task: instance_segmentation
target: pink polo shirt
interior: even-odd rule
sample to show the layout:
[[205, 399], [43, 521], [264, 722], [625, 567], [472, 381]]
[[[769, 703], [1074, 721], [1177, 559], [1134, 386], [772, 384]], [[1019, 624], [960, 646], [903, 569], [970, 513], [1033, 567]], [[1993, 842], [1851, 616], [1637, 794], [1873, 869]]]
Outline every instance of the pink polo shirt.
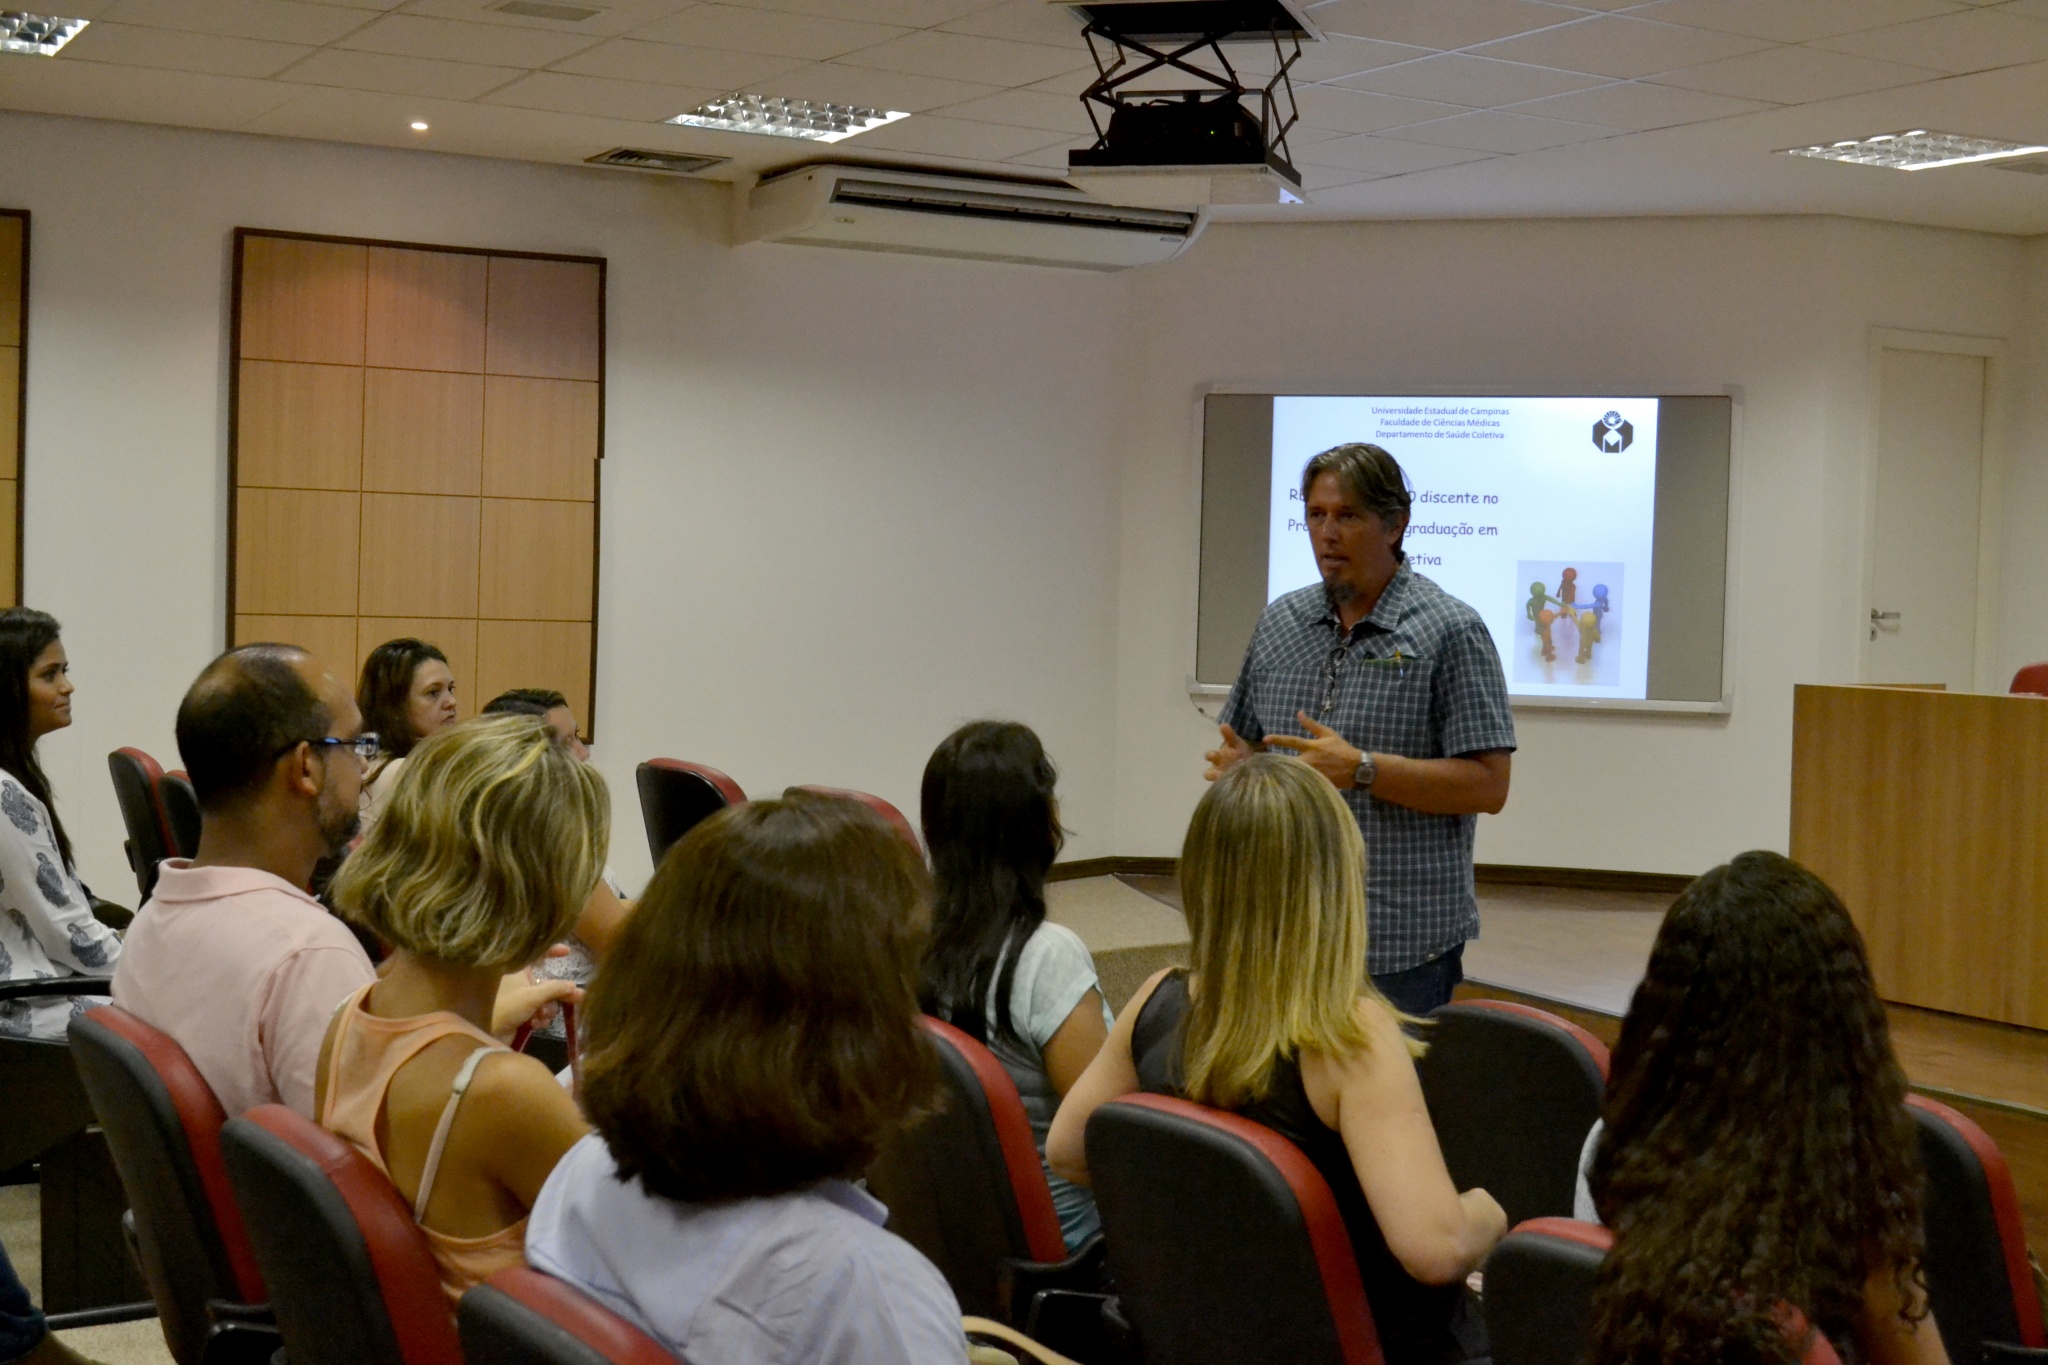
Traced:
[[194, 867], [184, 858], [164, 862], [154, 891], [126, 933], [112, 988], [114, 1003], [171, 1036], [187, 1051], [231, 1118], [261, 1103], [279, 1102], [312, 1119], [317, 1056], [333, 1012], [346, 996], [375, 979], [373, 966], [349, 930], [306, 892], [269, 873], [248, 867]]

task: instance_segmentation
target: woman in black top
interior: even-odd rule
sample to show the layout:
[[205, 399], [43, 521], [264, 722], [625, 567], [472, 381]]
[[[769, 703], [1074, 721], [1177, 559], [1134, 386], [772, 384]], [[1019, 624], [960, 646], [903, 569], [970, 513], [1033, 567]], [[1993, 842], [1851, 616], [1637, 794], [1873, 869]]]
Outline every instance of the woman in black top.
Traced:
[[1192, 940], [1190, 970], [1156, 974], [1129, 1001], [1101, 1053], [1067, 1096], [1053, 1124], [1046, 1153], [1051, 1166], [1070, 1181], [1087, 1183], [1084, 1137], [1087, 1119], [1103, 1103], [1136, 1090], [1176, 1094], [1260, 1121], [1293, 1141], [1328, 1180], [1347, 1225], [1383, 1351], [1391, 1365], [1439, 1365], [1475, 1353], [1457, 1330], [1464, 1310], [1462, 1282], [1505, 1231], [1505, 1213], [1485, 1190], [1456, 1191], [1445, 1167], [1414, 1068], [1415, 1044], [1365, 975], [1365, 850], [1355, 822], [1329, 782], [1292, 757], [1260, 755], [1239, 762], [1220, 777], [1194, 812], [1179, 871]]

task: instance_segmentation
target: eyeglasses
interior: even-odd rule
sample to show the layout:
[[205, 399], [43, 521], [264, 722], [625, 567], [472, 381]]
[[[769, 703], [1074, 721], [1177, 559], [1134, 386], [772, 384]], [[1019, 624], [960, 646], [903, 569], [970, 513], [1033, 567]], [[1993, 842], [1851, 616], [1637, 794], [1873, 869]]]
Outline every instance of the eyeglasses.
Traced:
[[364, 733], [352, 738], [322, 737], [296, 742], [279, 751], [280, 757], [302, 742], [316, 748], [345, 746], [352, 749], [360, 760], [366, 764], [375, 761], [381, 753], [380, 739], [376, 733]]

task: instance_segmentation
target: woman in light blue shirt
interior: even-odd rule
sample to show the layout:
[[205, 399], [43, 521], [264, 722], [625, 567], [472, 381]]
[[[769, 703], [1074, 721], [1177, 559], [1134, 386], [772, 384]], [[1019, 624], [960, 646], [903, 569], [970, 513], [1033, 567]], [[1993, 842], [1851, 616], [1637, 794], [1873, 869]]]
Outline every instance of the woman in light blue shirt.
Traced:
[[733, 807], [702, 823], [669, 851], [590, 987], [583, 1033], [581, 1101], [597, 1132], [570, 1149], [548, 1178], [531, 1213], [525, 1249], [531, 1266], [572, 1283], [654, 1336], [681, 1359], [725, 1365], [961, 1365], [968, 1350], [957, 1300], [937, 1268], [884, 1226], [888, 1210], [854, 1182], [884, 1142], [934, 1099], [936, 1069], [920, 1032], [914, 983], [927, 914], [929, 879], [918, 858], [874, 812], [843, 798], [803, 796]]
[[[1046, 921], [1045, 877], [1064, 841], [1054, 793], [1057, 773], [1034, 731], [1015, 722], [980, 721], [963, 726], [943, 741], [928, 761], [921, 790], [921, 817], [934, 868], [936, 892], [931, 938], [923, 962], [921, 997], [925, 1009], [987, 1045], [1017, 1085], [1042, 1162], [1048, 1130], [1062, 1098], [1101, 1049], [1113, 1020], [1101, 995], [1091, 954], [1072, 929]], [[1066, 1247], [1073, 1252], [1100, 1229], [1091, 1192], [1047, 1172]]]

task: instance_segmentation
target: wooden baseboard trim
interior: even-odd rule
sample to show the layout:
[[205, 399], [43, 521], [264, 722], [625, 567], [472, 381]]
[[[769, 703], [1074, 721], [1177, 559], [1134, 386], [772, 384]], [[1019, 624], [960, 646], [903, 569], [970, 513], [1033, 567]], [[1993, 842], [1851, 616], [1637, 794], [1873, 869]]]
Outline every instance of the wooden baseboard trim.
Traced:
[[1678, 895], [1695, 879], [1682, 875], [1523, 865], [1476, 864], [1475, 877], [1479, 884], [1559, 887], [1577, 889]]
[[1110, 856], [1055, 863], [1047, 874], [1047, 881], [1061, 881], [1113, 875], [1175, 876], [1177, 871], [1177, 859], [1170, 857], [1148, 857]]

